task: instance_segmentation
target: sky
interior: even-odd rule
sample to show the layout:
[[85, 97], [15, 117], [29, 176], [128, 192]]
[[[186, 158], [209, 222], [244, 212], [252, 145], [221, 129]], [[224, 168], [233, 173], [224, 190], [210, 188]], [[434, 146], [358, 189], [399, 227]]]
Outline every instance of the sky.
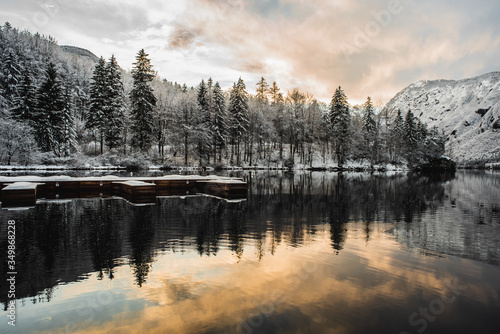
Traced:
[[295, 88], [312, 94], [318, 99], [328, 102], [337, 87], [341, 86], [351, 103], [362, 103], [369, 96], [378, 104], [386, 103], [403, 88], [416, 81], [440, 79], [461, 79], [500, 70], [500, 0], [228, 0], [0, 0], [0, 20], [11, 22], [14, 27], [53, 36], [60, 45], [71, 45], [88, 49], [96, 55], [108, 58], [114, 54], [122, 68], [131, 69], [138, 51], [144, 47], [160, 77], [175, 82], [196, 86], [203, 79], [212, 78], [227, 89], [241, 76], [251, 93], [255, 92], [255, 84], [263, 76], [269, 84], [275, 81], [284, 93]]

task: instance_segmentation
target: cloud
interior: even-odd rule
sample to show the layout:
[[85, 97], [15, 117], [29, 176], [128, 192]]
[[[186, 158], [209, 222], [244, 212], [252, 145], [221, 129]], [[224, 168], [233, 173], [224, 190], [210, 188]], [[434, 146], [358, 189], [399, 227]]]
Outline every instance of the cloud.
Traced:
[[177, 48], [186, 49], [190, 47], [193, 43], [196, 35], [194, 32], [187, 29], [182, 28], [178, 28], [174, 32], [170, 34], [169, 39], [169, 47], [172, 48]]
[[33, 0], [25, 0], [0, 4], [6, 20], [12, 18], [14, 26], [33, 27], [33, 16], [41, 13], [49, 19], [38, 29], [42, 33], [51, 34], [64, 44], [71, 44], [88, 48], [96, 54], [108, 57], [114, 52], [123, 67], [129, 68], [137, 49], [146, 48], [161, 76], [171, 80], [196, 85], [201, 79], [210, 77], [230, 84], [242, 76], [251, 90], [262, 75], [271, 82], [275, 80], [284, 92], [297, 87], [328, 101], [337, 86], [342, 85], [352, 102], [361, 102], [369, 95], [374, 99], [386, 102], [400, 90], [412, 82], [424, 79], [457, 79], [481, 74], [498, 69], [497, 60], [500, 56], [500, 23], [497, 18], [500, 11], [500, 3], [494, 0], [485, 0], [480, 4], [465, 0], [422, 1], [400, 0], [255, 0], [175, 0], [171, 1], [149, 0], [138, 3], [132, 0], [103, 2], [95, 0], [78, 1], [52, 0], [60, 6], [51, 9]]

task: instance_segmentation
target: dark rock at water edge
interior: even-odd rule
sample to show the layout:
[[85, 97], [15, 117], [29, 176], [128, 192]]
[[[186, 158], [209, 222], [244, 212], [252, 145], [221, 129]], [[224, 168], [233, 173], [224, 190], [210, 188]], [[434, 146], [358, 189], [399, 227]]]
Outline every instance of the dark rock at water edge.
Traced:
[[415, 168], [418, 171], [428, 172], [441, 171], [455, 171], [457, 168], [456, 162], [450, 159], [445, 157], [441, 157], [441, 158], [434, 159], [430, 161], [427, 163], [420, 165]]

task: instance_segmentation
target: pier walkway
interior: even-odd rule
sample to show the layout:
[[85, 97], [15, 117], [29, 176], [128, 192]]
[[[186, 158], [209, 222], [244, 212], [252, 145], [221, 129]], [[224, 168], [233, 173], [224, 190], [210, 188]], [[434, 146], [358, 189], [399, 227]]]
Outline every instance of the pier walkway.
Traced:
[[35, 205], [38, 199], [56, 199], [106, 197], [119, 196], [133, 203], [154, 203], [157, 196], [208, 194], [230, 199], [247, 197], [247, 183], [239, 178], [231, 178], [215, 176], [203, 176], [191, 175], [187, 176], [175, 175], [169, 175], [160, 177], [121, 177], [111, 176], [75, 178], [66, 176], [44, 177], [29, 176], [15, 177], [0, 177], [0, 186], [1, 192], [0, 199], [3, 207], [18, 207]]

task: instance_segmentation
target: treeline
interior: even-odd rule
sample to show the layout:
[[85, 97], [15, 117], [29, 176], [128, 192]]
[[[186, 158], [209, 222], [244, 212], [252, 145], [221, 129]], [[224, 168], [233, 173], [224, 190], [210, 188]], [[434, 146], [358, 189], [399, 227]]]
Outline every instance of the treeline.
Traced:
[[300, 165], [314, 167], [335, 164], [342, 167], [349, 161], [369, 162], [371, 165], [406, 162], [413, 165], [441, 155], [444, 151], [444, 139], [436, 129], [429, 129], [408, 110], [394, 115], [383, 115], [374, 107], [370, 97], [362, 106], [350, 106], [343, 90], [339, 87], [335, 92], [329, 105], [316, 100], [309, 94], [296, 89], [283, 94], [275, 81], [269, 85], [263, 77], [257, 84], [255, 95], [249, 94], [245, 83], [241, 78], [226, 92], [211, 78], [201, 81], [197, 88], [158, 79], [146, 51], [140, 50], [130, 73], [121, 70], [114, 56], [108, 60], [71, 55], [62, 52], [53, 38], [17, 31], [7, 23], [0, 30], [0, 43], [2, 48], [0, 81], [2, 118], [2, 147], [0, 157], [3, 163], [18, 163], [25, 164], [48, 161], [50, 156], [80, 161], [93, 157], [102, 162], [121, 163], [133, 156], [147, 163], [170, 165], [262, 165], [274, 167]]

